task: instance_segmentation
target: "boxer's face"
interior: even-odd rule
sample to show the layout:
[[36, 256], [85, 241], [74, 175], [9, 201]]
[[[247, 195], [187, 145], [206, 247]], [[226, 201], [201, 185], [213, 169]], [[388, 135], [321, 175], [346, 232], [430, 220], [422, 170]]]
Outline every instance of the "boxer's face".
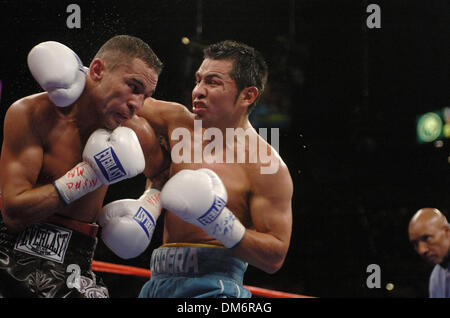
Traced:
[[219, 60], [205, 59], [196, 73], [196, 85], [192, 92], [192, 100], [193, 112], [197, 116], [194, 118], [203, 120], [203, 127], [216, 127], [221, 126], [221, 123], [226, 123], [239, 115], [237, 111], [236, 103], [238, 91], [235, 81], [229, 75], [233, 67], [233, 62], [230, 60]]
[[146, 65], [142, 60], [135, 58], [128, 63], [118, 66], [110, 72], [106, 66], [101, 81], [101, 101], [100, 110], [103, 120], [103, 126], [109, 129], [114, 129], [130, 118], [142, 107], [144, 99], [152, 95], [157, 85], [158, 75], [155, 71]]
[[434, 264], [440, 264], [448, 255], [450, 247], [450, 231], [448, 227], [441, 224], [437, 224], [436, 222], [423, 222], [423, 223], [415, 225], [409, 229], [409, 238], [418, 254], [428, 262]]

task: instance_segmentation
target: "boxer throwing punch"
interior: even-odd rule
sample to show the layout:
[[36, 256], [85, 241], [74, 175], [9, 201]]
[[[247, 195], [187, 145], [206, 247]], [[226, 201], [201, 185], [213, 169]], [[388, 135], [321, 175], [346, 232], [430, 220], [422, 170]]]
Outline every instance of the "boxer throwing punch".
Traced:
[[[150, 47], [138, 38], [124, 35], [111, 38], [99, 50], [88, 68], [84, 67], [75, 53], [67, 47], [57, 42], [44, 42], [34, 47], [28, 55], [28, 65], [33, 76], [45, 91], [21, 99], [12, 104], [7, 111], [4, 122], [4, 136], [0, 165], [0, 183], [2, 198], [2, 217], [0, 221], [0, 294], [4, 297], [108, 297], [108, 290], [95, 276], [91, 269], [91, 263], [97, 241], [96, 234], [98, 226], [94, 224], [101, 208], [108, 185], [144, 172], [150, 178], [154, 170], [159, 172], [163, 154], [150, 126], [134, 114], [142, 107], [145, 98], [153, 94], [163, 65]], [[132, 129], [121, 125], [125, 120]]]
[[[223, 141], [218, 133], [213, 142], [224, 146], [215, 148], [216, 153], [226, 154], [228, 148], [233, 147], [235, 155], [238, 143], [226, 139], [228, 127], [235, 130], [241, 128], [251, 138], [256, 138], [260, 147], [266, 145], [279, 168], [271, 174], [261, 174], [262, 163], [259, 156], [257, 162], [224, 160], [192, 162], [185, 161], [175, 162], [172, 153], [171, 176], [161, 191], [161, 205], [167, 210], [164, 221], [164, 245], [153, 252], [150, 265], [152, 276], [142, 289], [139, 297], [251, 297], [250, 292], [243, 287], [243, 278], [248, 263], [268, 273], [274, 273], [282, 266], [290, 243], [292, 220], [291, 202], [293, 190], [292, 182], [288, 169], [276, 152], [257, 133], [248, 120], [248, 115], [262, 94], [267, 77], [267, 66], [260, 54], [249, 46], [231, 41], [225, 41], [209, 46], [204, 52], [204, 59], [196, 74], [196, 85], [192, 92], [193, 114], [182, 105], [148, 98], [138, 114], [146, 119], [157, 132], [167, 136], [172, 150], [181, 142], [189, 146], [187, 151], [193, 154], [189, 157], [194, 159], [196, 150], [203, 154], [205, 148], [211, 146], [212, 138], [203, 138], [203, 143], [196, 146], [194, 138], [195, 120], [201, 120], [203, 129], [212, 128], [222, 133]], [[247, 159], [257, 150], [247, 145], [244, 151]], [[180, 140], [180, 129], [190, 134], [182, 134], [186, 139]]]

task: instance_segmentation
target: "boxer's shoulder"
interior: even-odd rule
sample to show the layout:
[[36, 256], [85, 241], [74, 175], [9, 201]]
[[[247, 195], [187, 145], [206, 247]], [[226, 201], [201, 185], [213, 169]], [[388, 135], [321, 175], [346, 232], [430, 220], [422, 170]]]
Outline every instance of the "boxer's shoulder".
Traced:
[[35, 118], [41, 114], [45, 115], [46, 114], [51, 111], [54, 110], [54, 106], [49, 99], [48, 94], [44, 92], [31, 95], [24, 97], [14, 102], [9, 108], [7, 112], [9, 114], [12, 116], [16, 115], [19, 116], [25, 116], [30, 119]]
[[20, 99], [13, 103], [8, 109], [5, 116], [4, 124], [5, 130], [7, 130], [13, 138], [17, 138], [18, 134], [27, 138], [31, 138], [31, 135], [43, 140], [51, 128], [57, 121], [57, 115], [55, 107], [48, 97], [48, 93], [39, 93], [33, 95], [27, 96]]
[[266, 190], [270, 191], [276, 189], [288, 189], [292, 188], [292, 179], [288, 168], [286, 164], [275, 149], [273, 147], [269, 147], [266, 155], [262, 159], [260, 155], [256, 164], [245, 164], [247, 174], [250, 181], [250, 187], [252, 192], [265, 192]]

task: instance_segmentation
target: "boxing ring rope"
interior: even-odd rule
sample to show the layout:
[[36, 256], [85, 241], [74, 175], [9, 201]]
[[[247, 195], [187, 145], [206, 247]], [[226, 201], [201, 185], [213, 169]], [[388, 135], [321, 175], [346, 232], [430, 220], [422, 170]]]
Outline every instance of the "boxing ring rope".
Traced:
[[[150, 278], [151, 274], [151, 271], [147, 269], [124, 265], [115, 264], [99, 261], [92, 261], [92, 267], [93, 271], [126, 275], [130, 275]], [[271, 290], [252, 286], [244, 285], [253, 295], [268, 298], [314, 298], [316, 297], [296, 294], [279, 291]]]

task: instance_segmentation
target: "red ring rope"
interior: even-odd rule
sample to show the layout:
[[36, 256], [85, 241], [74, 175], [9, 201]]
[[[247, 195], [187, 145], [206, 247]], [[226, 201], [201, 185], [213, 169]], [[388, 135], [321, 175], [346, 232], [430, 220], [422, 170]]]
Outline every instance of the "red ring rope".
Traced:
[[[145, 277], [150, 278], [151, 274], [150, 270], [131, 266], [115, 264], [105, 262], [97, 261], [92, 261], [92, 268], [94, 271], [111, 273], [127, 275], [131, 275]], [[315, 297], [289, 293], [261, 288], [252, 286], [244, 285], [253, 295], [258, 296], [269, 298], [315, 298]]]

